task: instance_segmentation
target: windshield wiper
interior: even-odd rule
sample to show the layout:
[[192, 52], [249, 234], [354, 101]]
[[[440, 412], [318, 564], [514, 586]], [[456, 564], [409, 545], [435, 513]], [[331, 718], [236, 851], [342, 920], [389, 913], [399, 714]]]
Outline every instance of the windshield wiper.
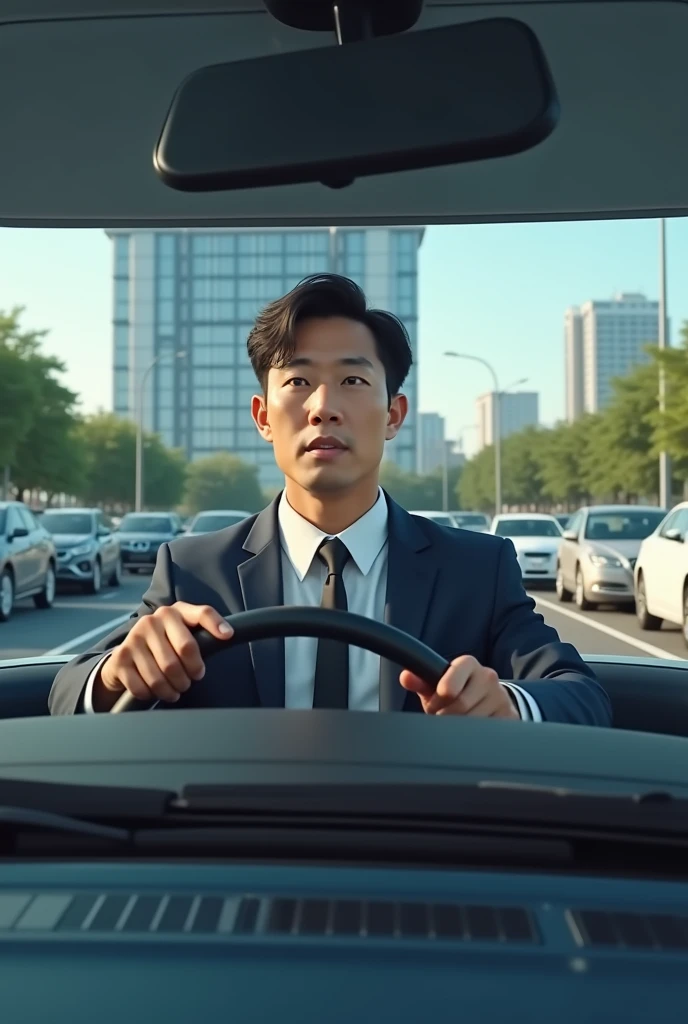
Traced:
[[22, 807], [0, 806], [0, 850], [4, 846], [7, 840], [15, 837], [18, 833], [29, 829], [38, 830], [43, 833], [49, 832], [58, 833], [75, 837], [85, 837], [113, 842], [129, 842], [133, 836], [130, 830], [86, 821], [64, 815]]

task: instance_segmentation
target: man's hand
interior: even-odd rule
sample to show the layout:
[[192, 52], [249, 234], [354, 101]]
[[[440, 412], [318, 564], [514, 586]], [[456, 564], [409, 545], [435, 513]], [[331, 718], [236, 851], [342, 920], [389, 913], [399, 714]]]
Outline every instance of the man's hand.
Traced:
[[194, 605], [178, 601], [173, 605], [160, 607], [150, 615], [143, 616], [136, 622], [123, 642], [117, 646], [102, 667], [94, 689], [94, 708], [104, 710], [114, 705], [121, 693], [127, 691], [140, 701], [161, 700], [170, 703], [175, 703], [194, 681], [200, 680], [205, 675], [205, 668], [197, 642], [190, 630], [197, 626], [203, 627], [216, 638], [224, 640], [231, 638], [233, 631], [218, 612], [208, 605]]
[[400, 682], [405, 689], [418, 694], [425, 713], [432, 715], [456, 715], [478, 717], [494, 717], [520, 720], [520, 716], [506, 688], [502, 686], [495, 671], [482, 665], [472, 656], [462, 656], [453, 660], [449, 668], [435, 689], [408, 670], [401, 671]]

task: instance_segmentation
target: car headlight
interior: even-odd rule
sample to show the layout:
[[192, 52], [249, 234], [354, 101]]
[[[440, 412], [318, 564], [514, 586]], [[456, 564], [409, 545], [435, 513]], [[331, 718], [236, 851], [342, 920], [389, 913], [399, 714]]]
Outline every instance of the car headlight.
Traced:
[[88, 543], [84, 543], [74, 547], [71, 550], [71, 554], [74, 556], [78, 556], [87, 555], [91, 553], [92, 549], [92, 545], [89, 541]]
[[596, 554], [590, 554], [589, 557], [592, 564], [597, 567], [619, 568], [623, 566], [621, 560], [615, 557]]

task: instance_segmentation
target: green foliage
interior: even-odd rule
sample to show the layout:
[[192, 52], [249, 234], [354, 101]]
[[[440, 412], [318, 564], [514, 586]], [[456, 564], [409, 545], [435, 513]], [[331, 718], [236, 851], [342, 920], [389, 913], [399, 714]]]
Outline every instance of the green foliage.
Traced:
[[[443, 475], [441, 469], [426, 475], [421, 475], [404, 471], [391, 461], [384, 461], [381, 468], [380, 483], [395, 501], [408, 510], [441, 510], [443, 506]], [[449, 511], [459, 509], [457, 502], [457, 486], [461, 470], [453, 466], [447, 472], [447, 491]]]
[[257, 468], [246, 464], [237, 457], [228, 453], [217, 453], [193, 462], [187, 467], [184, 506], [190, 515], [205, 509], [237, 509], [252, 512], [260, 510], [265, 505], [265, 499], [259, 484]]

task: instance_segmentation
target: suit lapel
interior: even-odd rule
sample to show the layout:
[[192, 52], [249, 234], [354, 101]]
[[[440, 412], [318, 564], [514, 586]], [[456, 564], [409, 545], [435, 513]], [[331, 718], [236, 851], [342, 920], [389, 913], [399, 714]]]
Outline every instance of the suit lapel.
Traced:
[[[386, 495], [389, 509], [388, 528], [388, 568], [385, 610], [385, 622], [421, 640], [439, 567], [431, 542], [415, 519]], [[408, 694], [399, 683], [399, 675], [403, 667], [382, 659], [380, 673], [380, 711], [401, 711]]]
[[[283, 604], [283, 594], [280, 537], [277, 513], [279, 496], [258, 515], [242, 547], [253, 556], [240, 564], [237, 569], [245, 608], [249, 610]], [[249, 644], [258, 693], [263, 707], [285, 707], [285, 672], [284, 639], [278, 638], [254, 642]]]

